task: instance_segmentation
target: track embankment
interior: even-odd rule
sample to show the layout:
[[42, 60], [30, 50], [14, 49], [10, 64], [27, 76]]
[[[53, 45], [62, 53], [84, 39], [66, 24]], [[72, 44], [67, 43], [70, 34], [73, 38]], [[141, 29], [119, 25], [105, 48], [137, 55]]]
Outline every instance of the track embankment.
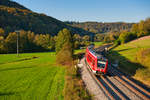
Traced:
[[[104, 75], [100, 75], [98, 76], [94, 75], [90, 68], [88, 64], [86, 63], [85, 58], [82, 58], [79, 63], [82, 65], [81, 70], [81, 72], [82, 78], [88, 91], [92, 94], [94, 100], [150, 100], [150, 91], [135, 83], [137, 82], [133, 81], [132, 81], [130, 77], [122, 73], [117, 69], [110, 64], [108, 67], [108, 74]], [[104, 46], [99, 49], [100, 51], [106, 47]]]

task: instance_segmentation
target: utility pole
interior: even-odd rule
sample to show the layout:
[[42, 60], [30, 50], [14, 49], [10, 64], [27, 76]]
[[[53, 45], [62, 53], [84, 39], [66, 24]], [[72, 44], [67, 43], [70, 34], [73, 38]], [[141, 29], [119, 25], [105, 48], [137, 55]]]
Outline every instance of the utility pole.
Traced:
[[14, 31], [17, 33], [17, 57], [19, 57], [19, 38], [18, 40], [20, 31], [18, 30]]

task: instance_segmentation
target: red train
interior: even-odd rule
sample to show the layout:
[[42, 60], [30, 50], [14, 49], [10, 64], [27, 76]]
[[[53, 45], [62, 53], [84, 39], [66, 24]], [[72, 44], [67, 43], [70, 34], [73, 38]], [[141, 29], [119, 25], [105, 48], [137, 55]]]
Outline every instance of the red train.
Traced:
[[85, 54], [87, 64], [88, 64], [92, 71], [96, 74], [102, 74], [100, 73], [106, 74], [107, 72], [108, 63], [108, 59], [107, 59], [101, 54], [97, 54], [94, 48], [94, 45], [91, 45], [87, 47], [86, 52], [86, 56]]

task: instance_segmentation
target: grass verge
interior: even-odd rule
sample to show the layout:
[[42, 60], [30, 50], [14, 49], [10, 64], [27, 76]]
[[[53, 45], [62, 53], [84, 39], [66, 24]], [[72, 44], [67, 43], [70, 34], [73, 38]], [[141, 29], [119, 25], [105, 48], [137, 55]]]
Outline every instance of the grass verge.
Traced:
[[80, 69], [76, 68], [75, 69], [72, 65], [72, 67], [67, 67], [67, 71], [66, 74], [67, 72], [65, 79], [66, 79], [64, 91], [64, 99], [67, 100], [91, 100], [91, 96], [90, 95], [87, 91], [82, 80], [80, 76]]
[[80, 74], [81, 69], [77, 67], [74, 67], [74, 66], [76, 63], [77, 65], [77, 58], [78, 59], [82, 56], [84, 55], [80, 53], [75, 55], [74, 54], [74, 58], [75, 60], [74, 61], [74, 65], [73, 66], [70, 66], [66, 67], [66, 75], [65, 79], [66, 79], [64, 91], [64, 99], [67, 100], [91, 100], [91, 96], [86, 89], [84, 83], [81, 78], [81, 72]]

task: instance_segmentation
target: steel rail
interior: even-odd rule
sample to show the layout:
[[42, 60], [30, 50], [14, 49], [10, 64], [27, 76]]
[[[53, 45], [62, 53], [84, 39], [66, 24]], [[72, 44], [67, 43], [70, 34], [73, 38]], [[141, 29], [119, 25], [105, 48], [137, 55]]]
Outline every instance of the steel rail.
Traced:
[[109, 87], [122, 99], [120, 100], [126, 100], [126, 98], [118, 91], [107, 81], [109, 80], [106, 80], [104, 76], [100, 76]]
[[[98, 80], [89, 67], [89, 65], [85, 63], [87, 69], [92, 77], [99, 86], [102, 87], [107, 96], [112, 100], [116, 100], [115, 99], [112, 95], [106, 88], [102, 83], [100, 80]], [[86, 62], [86, 61], [85, 60], [85, 62]]]
[[115, 73], [116, 71], [119, 75], [120, 76], [131, 84], [146, 94], [150, 96], [150, 92], [146, 90], [140, 86], [136, 84], [132, 81], [123, 75], [121, 75], [121, 73], [115, 69]]
[[[138, 91], [130, 85], [128, 84], [126, 83], [128, 82], [126, 82], [117, 75], [113, 77], [123, 84], [133, 92], [145, 100], [150, 100], [150, 98], [149, 98], [141, 93], [141, 92]], [[115, 75], [113, 71], [112, 74], [114, 74]]]

